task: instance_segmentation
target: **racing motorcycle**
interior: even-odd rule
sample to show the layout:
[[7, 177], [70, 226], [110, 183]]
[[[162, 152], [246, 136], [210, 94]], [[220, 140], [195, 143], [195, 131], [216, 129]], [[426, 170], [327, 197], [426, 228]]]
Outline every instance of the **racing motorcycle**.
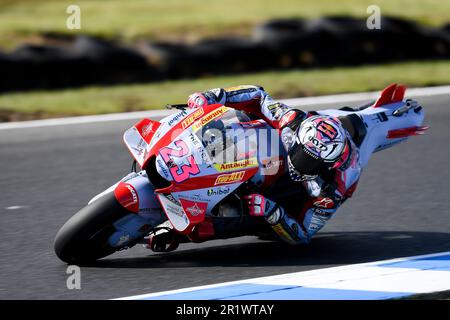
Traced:
[[[55, 237], [54, 248], [58, 257], [65, 262], [79, 264], [96, 260], [140, 243], [147, 243], [151, 236], [164, 233], [177, 235], [177, 240], [167, 251], [176, 249], [178, 243], [230, 238], [246, 235], [273, 236], [272, 230], [262, 217], [250, 217], [240, 198], [251, 190], [264, 194], [271, 190], [273, 194], [286, 197], [299, 196], [292, 190], [283, 190], [282, 177], [287, 176], [286, 155], [278, 133], [264, 121], [241, 111], [219, 104], [214, 104], [190, 110], [186, 105], [168, 105], [169, 108], [175, 108], [179, 111], [160, 120], [143, 119], [125, 132], [122, 139], [135, 160], [132, 172], [92, 199], [63, 225]], [[415, 135], [423, 134], [428, 127], [422, 125], [424, 118], [424, 109], [415, 101], [410, 99], [404, 100], [405, 87], [392, 84], [383, 90], [378, 99], [358, 108], [346, 107], [316, 111], [320, 114], [338, 117], [360, 150], [360, 166], [365, 167], [373, 153], [393, 146]], [[137, 163], [142, 170], [136, 171]]]

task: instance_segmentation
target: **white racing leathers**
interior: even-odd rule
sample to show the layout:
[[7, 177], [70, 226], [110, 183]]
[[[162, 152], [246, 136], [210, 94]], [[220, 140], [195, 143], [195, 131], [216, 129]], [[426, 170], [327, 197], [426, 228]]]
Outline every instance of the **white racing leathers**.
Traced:
[[[359, 150], [347, 133], [350, 142], [351, 152], [349, 159], [340, 168], [324, 171], [311, 183], [300, 182], [288, 174], [279, 179], [273, 186], [273, 197], [266, 195], [269, 199], [280, 198], [274, 201], [280, 206], [273, 217], [267, 219], [272, 228], [282, 240], [292, 244], [308, 243], [313, 235], [320, 230], [335, 213], [341, 204], [352, 195], [356, 188], [361, 172], [361, 168], [359, 164]], [[236, 87], [212, 89], [202, 94], [209, 104], [218, 103], [237, 109], [245, 111], [258, 117], [262, 117], [280, 133], [284, 147], [287, 152], [292, 144], [296, 129], [304, 119], [315, 114], [314, 112], [309, 113], [295, 109], [272, 99], [262, 87], [251, 85], [244, 85]], [[297, 190], [302, 196], [279, 197], [280, 190]], [[299, 199], [304, 199], [300, 204]]]

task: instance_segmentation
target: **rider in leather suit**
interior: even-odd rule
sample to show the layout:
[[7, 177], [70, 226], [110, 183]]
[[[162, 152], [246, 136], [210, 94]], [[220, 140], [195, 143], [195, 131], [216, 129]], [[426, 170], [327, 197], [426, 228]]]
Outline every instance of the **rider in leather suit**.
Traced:
[[314, 112], [306, 112], [295, 109], [272, 99], [262, 87], [251, 85], [243, 85], [225, 89], [219, 88], [210, 90], [203, 93], [193, 93], [188, 100], [188, 107], [193, 108], [209, 104], [219, 103], [240, 110], [247, 112], [265, 120], [274, 128], [278, 130], [284, 147], [288, 154], [288, 168], [289, 174], [281, 178], [283, 188], [306, 193], [306, 200], [299, 206], [298, 197], [274, 201], [270, 196], [253, 193], [244, 197], [251, 216], [263, 216], [268, 223], [281, 239], [291, 244], [309, 243], [312, 236], [321, 229], [334, 214], [342, 203], [352, 195], [357, 185], [361, 172], [359, 164], [359, 151], [348, 132], [342, 125], [338, 118], [320, 115]]

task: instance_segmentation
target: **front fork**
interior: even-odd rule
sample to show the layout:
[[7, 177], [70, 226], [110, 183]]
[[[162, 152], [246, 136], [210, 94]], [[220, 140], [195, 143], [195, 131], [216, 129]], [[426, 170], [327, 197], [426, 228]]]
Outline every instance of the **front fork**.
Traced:
[[112, 186], [89, 201], [89, 204], [106, 194], [113, 193], [116, 199], [129, 213], [124, 217], [116, 221], [113, 225], [116, 230], [108, 239], [109, 245], [118, 248], [127, 247], [138, 242], [144, 237], [156, 226], [167, 220], [167, 219], [154, 194], [154, 187], [149, 181], [146, 171], [142, 171], [137, 173], [133, 172], [129, 174]]

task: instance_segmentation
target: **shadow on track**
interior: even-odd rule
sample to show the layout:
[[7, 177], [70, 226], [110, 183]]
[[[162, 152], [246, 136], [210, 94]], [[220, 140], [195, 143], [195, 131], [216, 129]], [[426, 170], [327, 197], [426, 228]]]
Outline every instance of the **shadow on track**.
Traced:
[[398, 232], [360, 232], [338, 233], [324, 233], [316, 236], [308, 246], [291, 246], [277, 241], [259, 241], [228, 245], [224, 245], [177, 251], [163, 254], [154, 254], [136, 258], [106, 258], [88, 266], [100, 268], [180, 268], [201, 266], [202, 267], [251, 267], [329, 265], [361, 263], [394, 258], [426, 254], [445, 251], [450, 251], [450, 233]]

